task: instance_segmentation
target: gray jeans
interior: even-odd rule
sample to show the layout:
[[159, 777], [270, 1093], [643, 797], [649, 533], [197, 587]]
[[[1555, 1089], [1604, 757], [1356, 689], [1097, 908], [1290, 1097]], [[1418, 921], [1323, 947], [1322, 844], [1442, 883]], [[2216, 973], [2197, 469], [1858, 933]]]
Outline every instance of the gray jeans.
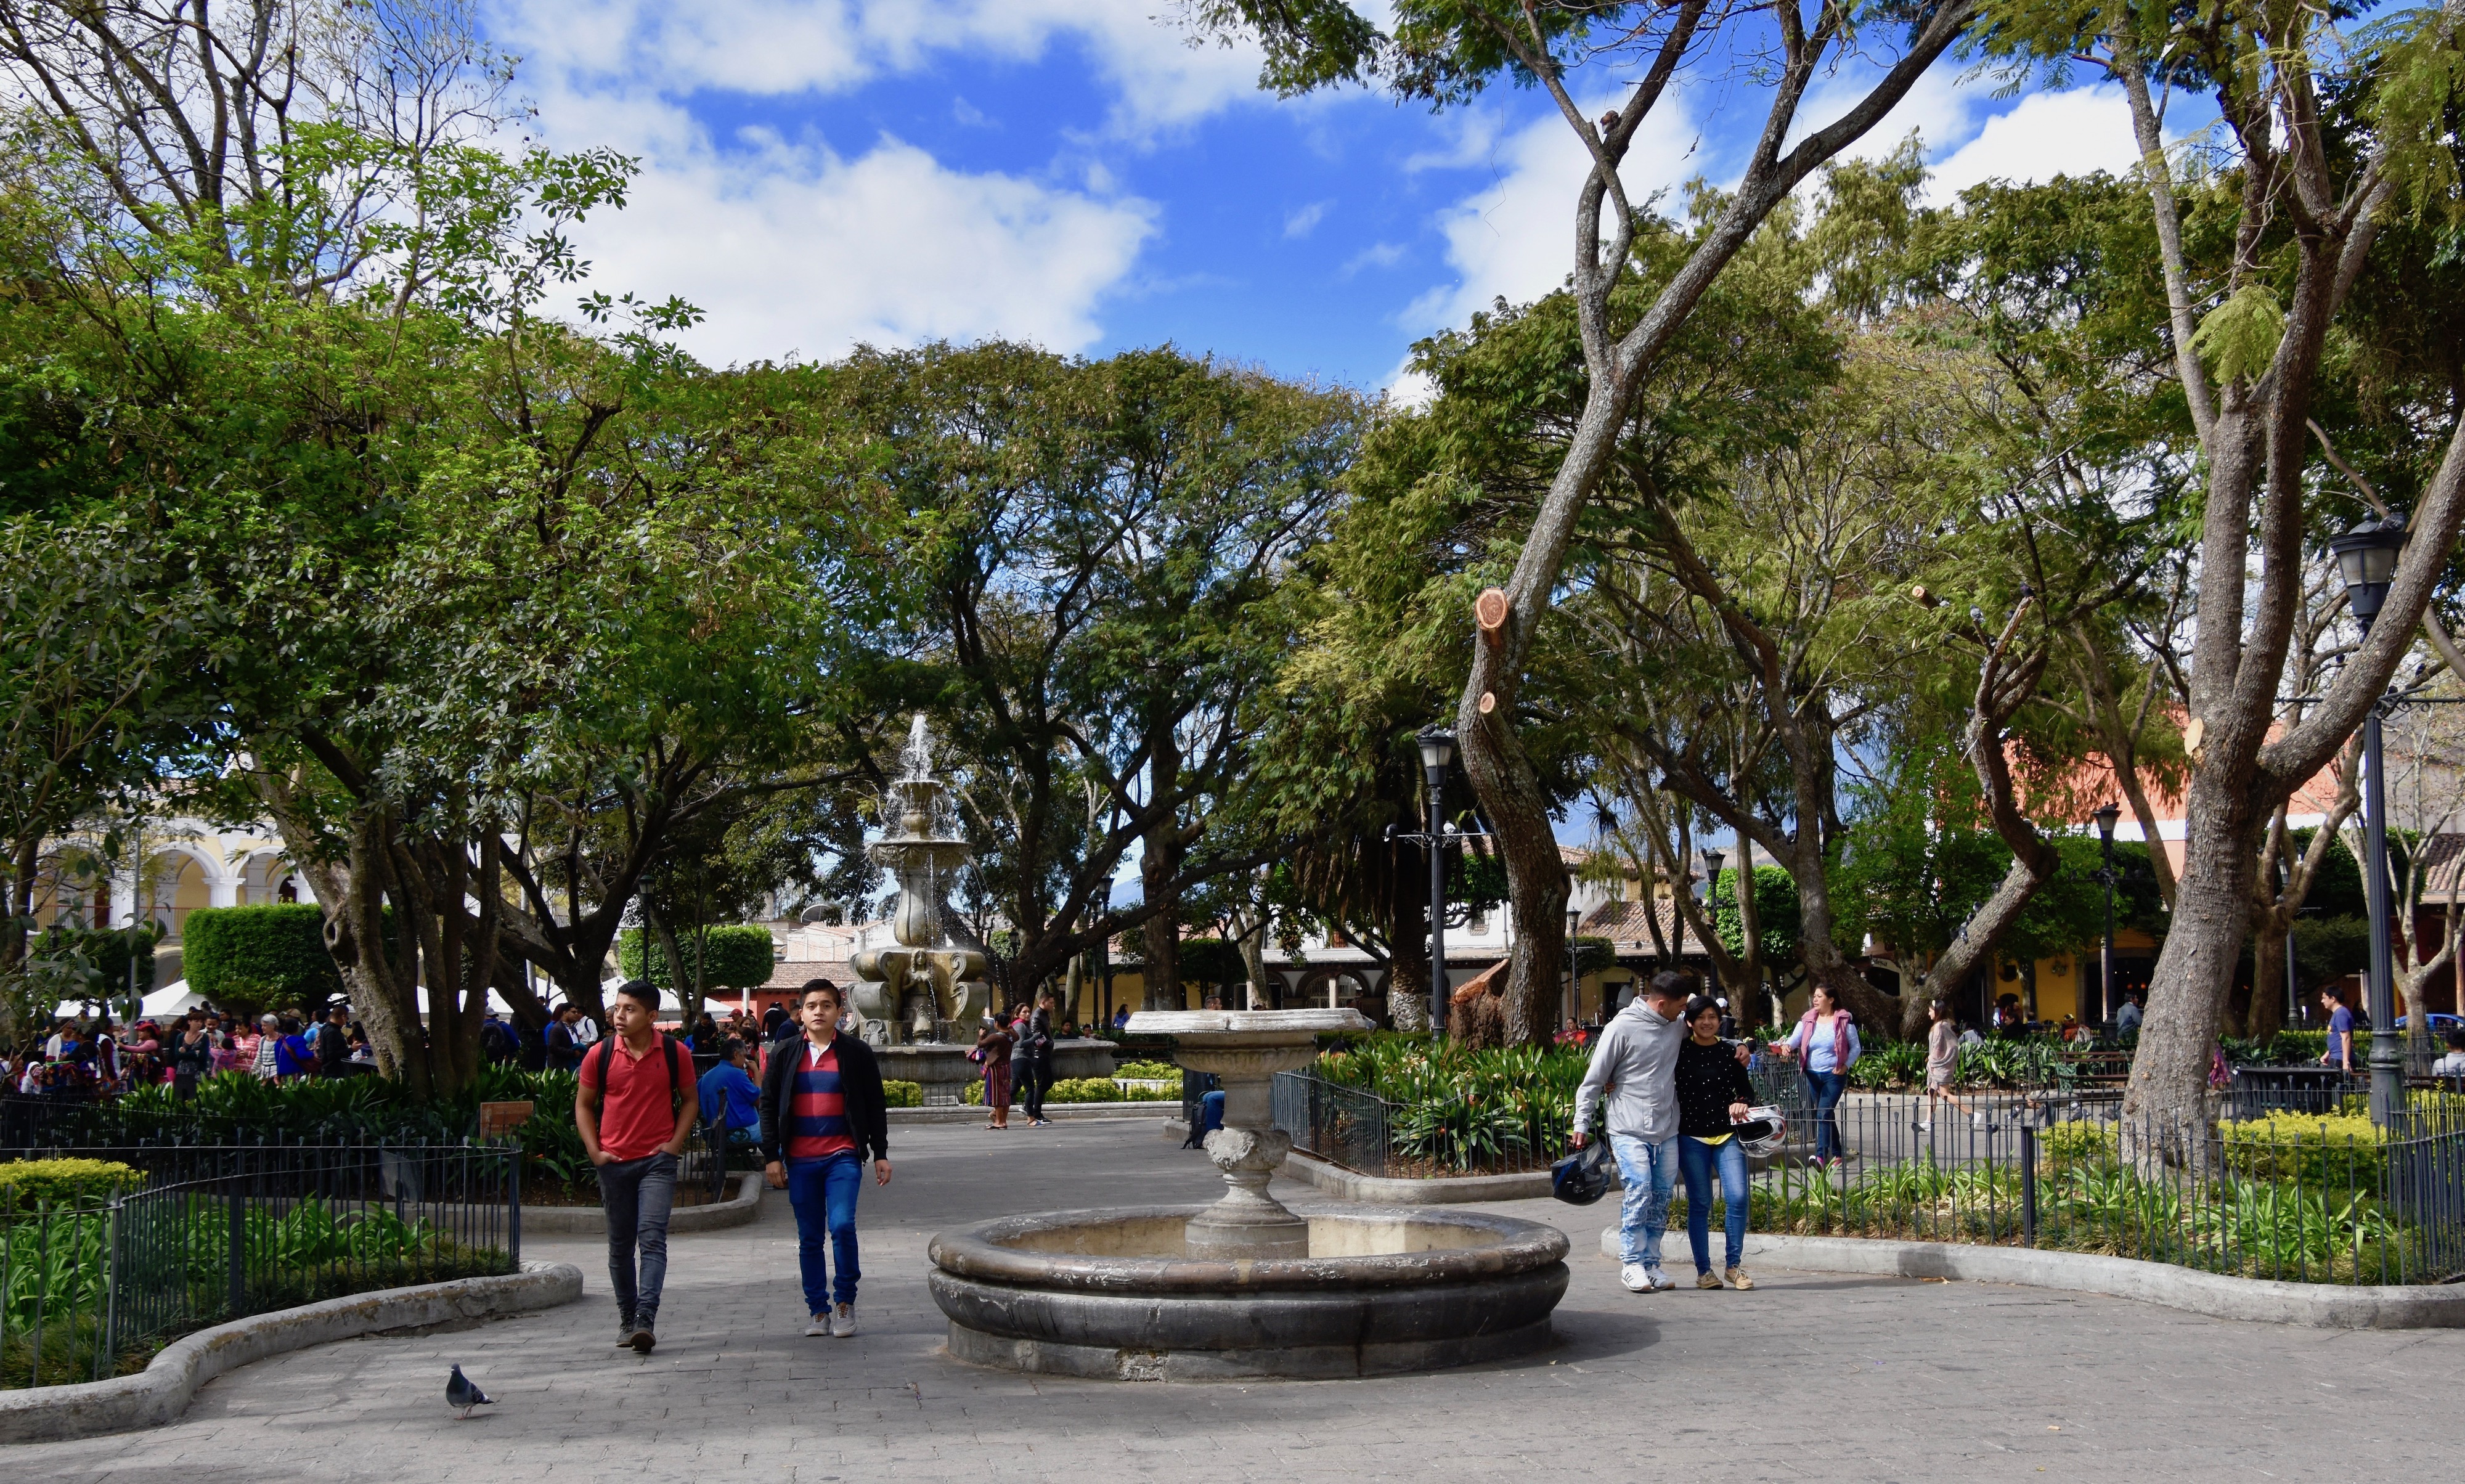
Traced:
[[[643, 1327], [653, 1327], [660, 1300], [667, 1263], [668, 1229], [679, 1164], [677, 1157], [663, 1152], [634, 1160], [610, 1163], [599, 1167], [598, 1174], [607, 1227], [610, 1274], [621, 1318]], [[639, 1252], [637, 1283], [635, 1252]]]

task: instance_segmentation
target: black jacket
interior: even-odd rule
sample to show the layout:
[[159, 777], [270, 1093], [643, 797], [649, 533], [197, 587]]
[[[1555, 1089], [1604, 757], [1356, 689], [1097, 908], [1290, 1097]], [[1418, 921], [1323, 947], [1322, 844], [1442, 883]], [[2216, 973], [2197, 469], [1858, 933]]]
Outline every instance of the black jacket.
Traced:
[[[887, 1159], [886, 1103], [877, 1063], [869, 1046], [859, 1038], [841, 1032], [834, 1039], [845, 1115], [860, 1153], [868, 1151], [873, 1160]], [[766, 1163], [784, 1160], [785, 1127], [794, 1074], [807, 1055], [804, 1036], [770, 1043], [761, 1083], [759, 1102], [763, 1154]]]

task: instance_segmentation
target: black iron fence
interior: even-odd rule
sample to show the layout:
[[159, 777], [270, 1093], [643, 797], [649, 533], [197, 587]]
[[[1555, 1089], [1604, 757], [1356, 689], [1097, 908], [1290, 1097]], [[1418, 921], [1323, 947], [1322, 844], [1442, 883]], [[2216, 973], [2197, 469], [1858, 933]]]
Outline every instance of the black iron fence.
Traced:
[[2351, 1115], [2282, 1111], [2256, 1119], [2187, 1123], [2120, 1117], [2111, 1104], [2035, 1093], [1965, 1094], [1953, 1100], [1907, 1095], [1851, 1095], [1833, 1110], [1839, 1156], [1817, 1163], [1801, 1140], [1753, 1184], [1750, 1226], [1757, 1231], [2029, 1246], [2135, 1257], [2248, 1277], [2348, 1284], [2437, 1283], [2465, 1274], [2465, 1097], [2428, 1088], [2413, 1092], [2403, 1126], [2385, 1132]]
[[0, 1387], [99, 1380], [137, 1367], [165, 1340], [226, 1320], [347, 1295], [517, 1270], [521, 1252], [520, 1152], [508, 1146], [83, 1147], [79, 1158], [139, 1157], [147, 1183], [115, 1197], [0, 1209]]
[[1295, 1148], [1355, 1172], [1384, 1178], [1388, 1172], [1389, 1103], [1363, 1090], [1332, 1083], [1302, 1071], [1277, 1074], [1270, 1092], [1274, 1124], [1291, 1136]]

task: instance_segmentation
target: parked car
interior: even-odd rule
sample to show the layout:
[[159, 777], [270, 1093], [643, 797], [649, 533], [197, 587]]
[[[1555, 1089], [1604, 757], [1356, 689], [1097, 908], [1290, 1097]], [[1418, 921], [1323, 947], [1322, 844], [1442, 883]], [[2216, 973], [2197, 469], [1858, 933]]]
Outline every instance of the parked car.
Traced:
[[[2431, 1012], [2429, 1016], [2430, 1029], [2434, 1035], [2443, 1035], [2451, 1030], [2465, 1028], [2465, 1018], [2455, 1014], [2437, 1012]], [[2407, 1029], [2409, 1022], [2409, 1017], [2399, 1015], [2394, 1023], [2398, 1029]]]

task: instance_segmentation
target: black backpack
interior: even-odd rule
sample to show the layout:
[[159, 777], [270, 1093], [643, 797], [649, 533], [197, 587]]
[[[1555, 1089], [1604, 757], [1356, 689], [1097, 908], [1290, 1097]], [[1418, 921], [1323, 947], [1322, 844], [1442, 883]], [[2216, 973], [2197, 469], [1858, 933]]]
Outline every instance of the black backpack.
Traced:
[[[670, 1084], [672, 1115], [682, 1107], [682, 1085], [680, 1068], [680, 1052], [677, 1041], [661, 1032], [655, 1031], [665, 1052], [665, 1059]], [[614, 1050], [618, 1037], [611, 1033], [602, 1037], [592, 1050], [598, 1057], [599, 1085], [604, 1096]]]

